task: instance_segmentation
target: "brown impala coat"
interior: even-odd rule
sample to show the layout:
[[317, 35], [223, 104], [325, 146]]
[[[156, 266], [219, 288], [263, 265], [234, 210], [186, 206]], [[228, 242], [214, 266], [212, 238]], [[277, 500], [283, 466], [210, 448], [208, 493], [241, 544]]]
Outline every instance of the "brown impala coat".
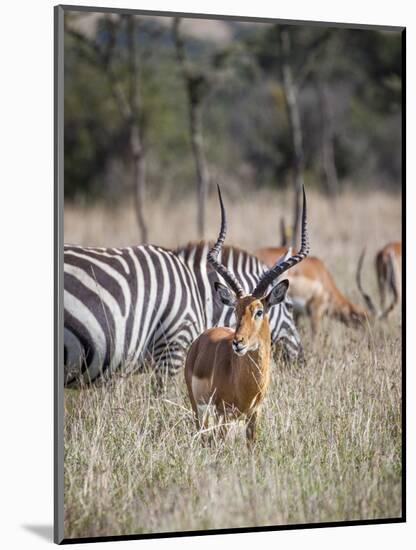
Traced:
[[384, 246], [377, 254], [375, 260], [378, 285], [382, 311], [385, 307], [387, 289], [393, 294], [393, 299], [390, 305], [382, 314], [382, 317], [387, 317], [389, 314], [401, 300], [401, 287], [402, 265], [402, 247], [401, 242], [391, 242]]
[[[250, 295], [246, 295], [239, 281], [227, 267], [219, 262], [218, 258], [224, 244], [226, 232], [226, 215], [219, 187], [218, 192], [221, 210], [221, 229], [216, 242], [207, 255], [207, 261], [223, 279], [227, 286], [219, 282], [213, 283], [222, 303], [235, 309], [236, 328], [215, 327], [204, 332], [194, 341], [187, 355], [185, 366], [185, 379], [198, 430], [207, 426], [210, 407], [220, 421], [246, 416], [247, 421], [246, 431], [248, 444], [254, 440], [258, 412], [267, 390], [270, 378], [269, 370], [271, 347], [271, 339], [268, 315], [270, 308], [284, 300], [289, 284], [287, 280], [276, 282], [282, 274], [305, 258], [309, 251], [307, 231], [306, 196], [303, 192], [303, 205], [301, 246], [299, 252], [265, 272]], [[225, 426], [220, 424], [222, 433], [225, 433]]]
[[[236, 308], [237, 324], [237, 331], [224, 327], [212, 328], [203, 333], [191, 346], [185, 366], [185, 377], [193, 410], [198, 419], [197, 424], [201, 425], [201, 418], [204, 414], [207, 405], [213, 406], [217, 415], [229, 419], [238, 418], [241, 414], [250, 418], [247, 433], [248, 439], [255, 437], [253, 420], [266, 393], [270, 378], [270, 361], [271, 343], [267, 312], [257, 319], [255, 314], [265, 310], [265, 302], [249, 295], [238, 300]], [[238, 355], [233, 348], [233, 341], [249, 348], [245, 355]]]
[[[304, 310], [310, 318], [313, 335], [316, 335], [323, 315], [329, 315], [348, 325], [359, 326], [365, 321], [367, 314], [365, 309], [349, 301], [336, 286], [333, 278], [321, 260], [317, 257], [309, 256], [302, 262], [290, 269], [286, 275], [290, 283], [290, 289], [289, 293], [294, 302], [295, 308], [300, 312]], [[284, 254], [288, 251], [288, 247], [271, 247], [257, 250], [255, 253], [266, 265], [271, 266]]]

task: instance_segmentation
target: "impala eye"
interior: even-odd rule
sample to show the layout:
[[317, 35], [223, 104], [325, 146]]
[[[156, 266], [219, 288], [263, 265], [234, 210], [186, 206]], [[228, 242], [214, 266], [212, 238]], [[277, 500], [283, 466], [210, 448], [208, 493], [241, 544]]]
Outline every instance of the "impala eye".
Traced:
[[263, 310], [258, 310], [255, 314], [255, 318], [258, 319], [262, 317], [263, 315]]

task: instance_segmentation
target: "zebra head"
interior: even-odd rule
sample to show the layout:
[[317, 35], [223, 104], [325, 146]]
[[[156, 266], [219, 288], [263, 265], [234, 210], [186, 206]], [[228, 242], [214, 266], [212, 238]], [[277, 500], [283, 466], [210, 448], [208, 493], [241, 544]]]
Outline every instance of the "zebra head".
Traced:
[[270, 311], [269, 322], [271, 333], [271, 339], [277, 352], [281, 352], [284, 360], [288, 362], [292, 362], [298, 360], [303, 361], [303, 347], [301, 341], [293, 316], [293, 303], [290, 297], [287, 293], [285, 300]]

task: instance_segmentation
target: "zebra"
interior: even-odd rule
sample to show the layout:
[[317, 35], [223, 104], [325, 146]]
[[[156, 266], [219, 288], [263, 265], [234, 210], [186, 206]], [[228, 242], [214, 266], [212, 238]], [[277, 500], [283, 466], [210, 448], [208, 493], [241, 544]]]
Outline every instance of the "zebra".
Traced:
[[[173, 250], [149, 245], [121, 248], [107, 248], [64, 245], [64, 378], [66, 386], [75, 386], [108, 377], [123, 364], [126, 373], [142, 369], [146, 359], [152, 360], [159, 380], [166, 373], [174, 375], [182, 365], [187, 348], [200, 333], [214, 325], [231, 326], [236, 323], [233, 311], [217, 301], [214, 286], [221, 275], [212, 269], [208, 261], [209, 243], [192, 244]], [[236, 247], [224, 247], [221, 261], [234, 275], [244, 292], [257, 285], [268, 269], [258, 258]], [[291, 302], [287, 299], [269, 315], [272, 343], [283, 343], [283, 349], [287, 357], [292, 359], [301, 355], [302, 347], [293, 319]]]
[[[184, 262], [195, 275], [200, 295], [200, 299], [205, 309], [206, 329], [217, 326], [235, 327], [235, 316], [233, 308], [226, 307], [219, 298], [214, 286], [215, 281], [223, 282], [218, 274], [207, 261], [207, 255], [213, 243], [201, 241], [176, 248], [175, 252]], [[282, 351], [283, 358], [288, 361], [303, 360], [303, 349], [300, 337], [293, 318], [293, 303], [289, 296], [286, 296], [285, 301], [270, 310], [269, 320], [272, 342], [276, 348]], [[219, 260], [236, 278], [246, 293], [256, 286], [262, 277], [269, 269], [262, 261], [252, 254], [235, 246], [223, 246]], [[279, 261], [284, 260], [283, 256]]]
[[[152, 361], [157, 379], [176, 374], [182, 366], [187, 348], [202, 331], [216, 325], [233, 326], [235, 321], [233, 312], [218, 300], [213, 283], [221, 278], [207, 263], [209, 243], [194, 243], [172, 250], [150, 245], [121, 248], [105, 248], [64, 245], [64, 378], [66, 387], [74, 387], [108, 377], [123, 364], [125, 373], [143, 370], [146, 360]], [[283, 355], [291, 360], [302, 356], [302, 347], [293, 319], [291, 301], [287, 299], [282, 305], [271, 310], [270, 319], [272, 342], [282, 345]], [[236, 247], [223, 247], [222, 262], [234, 273], [245, 291], [259, 280], [267, 267], [253, 255]]]
[[64, 378], [66, 387], [75, 387], [108, 377], [123, 364], [125, 371], [142, 370], [146, 359], [152, 359], [157, 374], [164, 376], [165, 372], [173, 374], [182, 366], [185, 352], [194, 339], [204, 330], [206, 322], [195, 278], [192, 272], [174, 252], [161, 247], [149, 245], [121, 248], [101, 248], [64, 245]]

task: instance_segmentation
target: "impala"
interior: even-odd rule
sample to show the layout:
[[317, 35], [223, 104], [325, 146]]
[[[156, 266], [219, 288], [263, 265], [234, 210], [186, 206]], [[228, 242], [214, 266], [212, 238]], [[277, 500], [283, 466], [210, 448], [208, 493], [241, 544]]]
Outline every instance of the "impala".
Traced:
[[[236, 328], [216, 327], [203, 332], [193, 343], [188, 353], [185, 365], [185, 379], [198, 430], [208, 427], [209, 415], [212, 410], [224, 436], [226, 432], [224, 422], [242, 417], [246, 419], [246, 434], [248, 446], [255, 440], [258, 414], [269, 385], [271, 342], [268, 314], [271, 308], [284, 300], [289, 284], [287, 280], [274, 283], [282, 274], [305, 258], [309, 250], [306, 225], [306, 202], [305, 193], [303, 198], [302, 237], [301, 248], [298, 253], [276, 264], [264, 274], [250, 294], [245, 294], [241, 285], [232, 273], [217, 260], [225, 240], [226, 228], [226, 215], [219, 188], [218, 188], [221, 216], [221, 229], [216, 243], [208, 254], [208, 261], [211, 266], [222, 278], [226, 285], [217, 281], [215, 287], [222, 302], [226, 305], [234, 308], [236, 319]], [[266, 292], [271, 284], [271, 290]]]
[[[361, 274], [362, 266], [365, 254], [365, 248], [360, 257], [357, 270], [357, 285], [370, 311], [376, 316], [382, 319], [387, 317], [401, 300], [402, 253], [401, 242], [391, 242], [378, 251], [375, 257], [375, 265], [379, 292], [380, 296], [381, 312], [377, 312], [376, 308], [370, 296], [364, 292], [361, 282]], [[387, 291], [392, 293], [392, 300], [389, 306], [385, 307]]]
[[[328, 315], [350, 326], [360, 326], [365, 320], [368, 314], [365, 310], [358, 305], [353, 304], [337, 287], [333, 278], [328, 270], [320, 259], [314, 256], [306, 258], [304, 262], [291, 269], [286, 275], [290, 283], [290, 295], [294, 304], [295, 313], [306, 313], [310, 318], [313, 336], [317, 334], [322, 317]], [[280, 256], [288, 251], [287, 247], [261, 248], [255, 252], [258, 258], [269, 266], [273, 265]]]
[[383, 317], [387, 317], [390, 313], [401, 300], [401, 287], [402, 265], [402, 247], [401, 242], [391, 242], [384, 246], [377, 254], [375, 260], [377, 277], [382, 311], [385, 307], [387, 290], [390, 290], [393, 296], [391, 304], [387, 307], [383, 313]]

